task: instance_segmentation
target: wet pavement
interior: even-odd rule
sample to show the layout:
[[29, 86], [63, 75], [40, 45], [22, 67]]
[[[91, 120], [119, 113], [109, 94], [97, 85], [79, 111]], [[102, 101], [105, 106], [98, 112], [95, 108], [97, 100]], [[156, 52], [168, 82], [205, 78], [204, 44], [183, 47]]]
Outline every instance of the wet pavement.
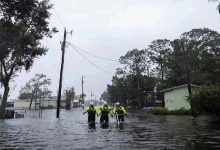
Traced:
[[112, 150], [121, 149], [147, 149], [151, 150], [175, 149], [179, 150], [184, 149], [203, 150], [210, 149], [215, 150], [220, 149], [220, 123], [208, 117], [202, 117], [196, 118], [194, 122], [190, 116], [156, 116], [147, 114], [143, 111], [130, 112], [126, 118], [126, 124], [118, 126], [114, 118], [110, 118], [110, 122], [109, 127], [102, 128], [98, 122], [98, 117], [95, 127], [88, 126], [87, 121], [87, 115], [82, 115], [83, 110], [80, 108], [68, 111], [61, 109], [60, 119], [56, 119], [56, 110], [43, 110], [42, 118], [39, 118], [39, 114], [38, 111], [28, 111], [25, 116], [25, 118], [4, 120], [0, 120], [0, 149], [51, 149], [55, 150], [66, 149], [96, 150], [101, 149], [108, 149]]

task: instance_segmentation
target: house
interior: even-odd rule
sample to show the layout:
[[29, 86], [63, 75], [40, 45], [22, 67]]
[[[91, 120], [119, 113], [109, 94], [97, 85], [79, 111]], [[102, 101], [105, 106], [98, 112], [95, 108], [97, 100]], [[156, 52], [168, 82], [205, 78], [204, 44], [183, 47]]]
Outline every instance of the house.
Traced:
[[[53, 96], [50, 98], [48, 98], [44, 100], [37, 99], [36, 104], [35, 103], [34, 99], [31, 106], [31, 109], [35, 109], [36, 106], [36, 109], [39, 109], [40, 106], [42, 109], [53, 109], [57, 108], [57, 96]], [[30, 101], [31, 100], [27, 99], [25, 100], [15, 100], [14, 103], [14, 109], [29, 109]], [[79, 99], [75, 99], [73, 100], [72, 101], [72, 106], [70, 107], [80, 107], [81, 105], [81, 101], [77, 100]], [[61, 96], [61, 102], [60, 104], [61, 108], [65, 108], [66, 106], [66, 98], [65, 96]]]
[[72, 107], [81, 107], [81, 103], [79, 99], [76, 99], [72, 101]]
[[[50, 99], [42, 100], [37, 99], [39, 100], [35, 101], [37, 102], [35, 103], [34, 99], [31, 106], [31, 109], [35, 109], [35, 105], [36, 105], [36, 109], [40, 109], [38, 108], [40, 107], [45, 109], [46, 108], [52, 109], [57, 107], [57, 99], [53, 98]], [[29, 109], [30, 101], [31, 100], [27, 99], [25, 100], [15, 100], [14, 103], [14, 109]], [[61, 108], [65, 108], [66, 103], [64, 99], [61, 99]]]
[[[24, 99], [26, 100], [15, 100], [14, 103], [14, 108], [17, 109], [28, 109], [30, 104], [30, 100], [28, 99]], [[31, 108], [32, 109], [36, 108], [35, 107], [35, 103], [33, 100]]]
[[[181, 108], [190, 109], [191, 109], [189, 102], [187, 100], [188, 95], [189, 97], [188, 88], [187, 84], [185, 85], [183, 85], [169, 88], [161, 91], [162, 92], [164, 92], [164, 96], [165, 108], [169, 109], [170, 110], [177, 110]], [[200, 86], [192, 85], [191, 86], [192, 92], [195, 92], [199, 87]]]

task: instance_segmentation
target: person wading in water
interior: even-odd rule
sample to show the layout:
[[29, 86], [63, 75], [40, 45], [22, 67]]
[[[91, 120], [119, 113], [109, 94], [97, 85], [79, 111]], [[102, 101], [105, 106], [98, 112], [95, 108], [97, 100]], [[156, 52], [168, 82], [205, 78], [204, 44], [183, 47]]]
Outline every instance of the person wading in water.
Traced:
[[100, 114], [101, 112], [100, 122], [101, 124], [106, 123], [106, 124], [109, 123], [109, 115], [113, 116], [112, 115], [112, 111], [110, 107], [110, 106], [107, 105], [107, 102], [104, 102], [104, 105], [100, 107]]
[[124, 121], [124, 115], [127, 115], [125, 108], [122, 106], [121, 106], [119, 102], [116, 102], [116, 106], [113, 110], [113, 112], [116, 116], [117, 122], [119, 123], [123, 123]]
[[85, 112], [83, 112], [83, 114], [88, 113], [88, 123], [95, 123], [96, 114], [98, 116], [99, 115], [99, 111], [96, 106], [94, 106], [93, 102], [90, 102], [90, 106], [87, 107]]

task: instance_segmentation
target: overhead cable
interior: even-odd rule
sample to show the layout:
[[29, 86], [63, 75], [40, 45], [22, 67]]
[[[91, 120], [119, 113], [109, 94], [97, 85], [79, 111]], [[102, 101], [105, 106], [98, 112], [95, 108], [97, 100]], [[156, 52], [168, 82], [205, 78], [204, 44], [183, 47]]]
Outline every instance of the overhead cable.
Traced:
[[53, 9], [55, 13], [56, 16], [63, 27], [65, 28], [65, 26], [60, 16], [59, 17], [59, 13], [56, 11], [55, 6]]
[[69, 44], [73, 49], [74, 50], [82, 57], [95, 67], [100, 70], [110, 75], [111, 75], [113, 74], [101, 68], [94, 63], [86, 57], [80, 52], [70, 43]]
[[103, 58], [105, 57], [98, 56], [87, 51], [83, 49], [76, 46], [77, 45], [71, 45], [73, 46], [81, 51], [82, 51], [87, 54], [94, 57], [108, 61], [113, 61], [118, 62], [118, 60], [107, 58]]

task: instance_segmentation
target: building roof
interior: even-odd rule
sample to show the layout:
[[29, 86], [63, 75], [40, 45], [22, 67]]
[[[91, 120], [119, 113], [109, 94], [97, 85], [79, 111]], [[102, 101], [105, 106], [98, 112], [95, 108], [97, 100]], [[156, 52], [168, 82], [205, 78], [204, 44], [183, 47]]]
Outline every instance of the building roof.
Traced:
[[73, 100], [73, 103], [78, 103], [79, 101], [80, 100], [75, 100], [77, 99]]
[[[185, 87], [187, 87], [187, 84], [185, 84], [183, 85], [177, 86], [169, 88], [162, 90], [161, 91], [161, 92], [165, 92], [177, 89]], [[197, 87], [198, 89], [199, 86], [192, 84], [190, 85], [193, 87]]]

